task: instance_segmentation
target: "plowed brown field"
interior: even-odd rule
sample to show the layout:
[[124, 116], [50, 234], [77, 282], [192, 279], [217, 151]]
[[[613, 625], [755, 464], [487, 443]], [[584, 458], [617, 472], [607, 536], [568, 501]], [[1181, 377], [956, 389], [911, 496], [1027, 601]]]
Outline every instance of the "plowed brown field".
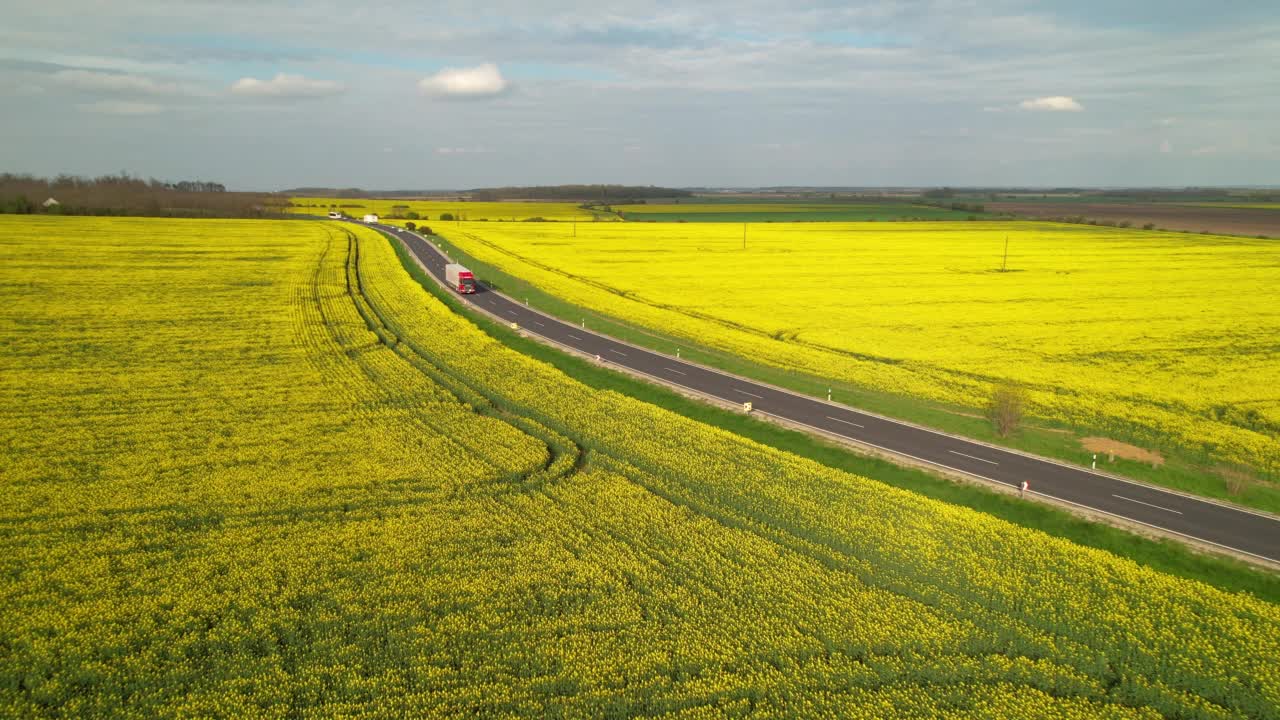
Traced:
[[1079, 203], [1047, 202], [986, 202], [988, 211], [1009, 212], [1032, 218], [1055, 218], [1079, 216], [1100, 221], [1128, 221], [1138, 228], [1149, 222], [1163, 229], [1257, 236], [1280, 237], [1280, 211], [1265, 209], [1196, 207], [1164, 204]]

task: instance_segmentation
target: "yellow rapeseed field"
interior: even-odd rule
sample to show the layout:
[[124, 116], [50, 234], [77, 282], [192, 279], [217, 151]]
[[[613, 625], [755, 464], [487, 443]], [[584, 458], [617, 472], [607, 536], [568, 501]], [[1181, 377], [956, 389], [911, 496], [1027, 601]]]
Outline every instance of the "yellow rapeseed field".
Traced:
[[1280, 713], [1280, 608], [1258, 600], [1147, 570], [1129, 561], [804, 460], [618, 394], [595, 390], [498, 343], [455, 314], [409, 278], [387, 239], [366, 229], [323, 223], [0, 218], [4, 474], [0, 518], [0, 717], [356, 717], [557, 716], [968, 718], [1267, 718]]
[[[565, 226], [466, 224], [439, 229], [464, 251], [575, 304], [760, 362], [895, 393], [983, 407], [996, 384], [1012, 381], [1029, 389], [1035, 414], [1158, 446], [1179, 445], [1218, 459], [1280, 472], [1280, 354], [1275, 351], [1280, 328], [1280, 246], [1274, 241], [1039, 223], [766, 223], [747, 226], [739, 224], [580, 224], [574, 238]], [[1008, 272], [1001, 272], [1006, 235], [1009, 240]]]

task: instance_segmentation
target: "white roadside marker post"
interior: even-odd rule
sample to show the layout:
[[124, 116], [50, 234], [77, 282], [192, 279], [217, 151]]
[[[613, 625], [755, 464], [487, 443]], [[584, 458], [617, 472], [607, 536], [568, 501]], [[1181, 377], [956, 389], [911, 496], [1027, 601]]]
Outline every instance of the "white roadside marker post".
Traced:
[[828, 390], [827, 397], [827, 401], [830, 402], [832, 401], [832, 391], [830, 387]]
[[1092, 463], [1091, 467], [1096, 470], [1097, 460], [1097, 455], [1095, 452], [1093, 455]]
[[752, 412], [753, 408], [752, 402], [748, 401], [743, 403], [743, 409], [745, 413], [749, 414]]

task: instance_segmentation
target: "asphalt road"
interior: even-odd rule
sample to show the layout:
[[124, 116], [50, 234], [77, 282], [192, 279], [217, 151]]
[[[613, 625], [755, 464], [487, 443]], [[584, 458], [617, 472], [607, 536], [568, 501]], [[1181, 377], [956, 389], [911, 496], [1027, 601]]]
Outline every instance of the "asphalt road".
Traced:
[[[1030, 483], [1030, 492], [1280, 564], [1280, 518], [1094, 472], [1090, 470], [949, 435], [766, 385], [625, 343], [541, 313], [482, 285], [474, 295], [458, 295], [463, 301], [535, 335], [655, 379], [733, 403], [751, 402], [755, 411], [943, 468], [1016, 488], [1025, 480]], [[392, 226], [373, 225], [400, 239], [442, 285], [446, 258], [435, 246], [413, 233]]]

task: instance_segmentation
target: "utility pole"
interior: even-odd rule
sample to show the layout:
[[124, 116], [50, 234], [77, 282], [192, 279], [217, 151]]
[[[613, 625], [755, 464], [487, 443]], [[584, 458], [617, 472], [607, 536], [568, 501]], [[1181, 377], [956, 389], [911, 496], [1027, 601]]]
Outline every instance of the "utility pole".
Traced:
[[1001, 273], [1007, 272], [1007, 266], [1008, 244], [1009, 241], [1007, 233], [1006, 235], [1004, 249], [1004, 254], [1002, 263]]

